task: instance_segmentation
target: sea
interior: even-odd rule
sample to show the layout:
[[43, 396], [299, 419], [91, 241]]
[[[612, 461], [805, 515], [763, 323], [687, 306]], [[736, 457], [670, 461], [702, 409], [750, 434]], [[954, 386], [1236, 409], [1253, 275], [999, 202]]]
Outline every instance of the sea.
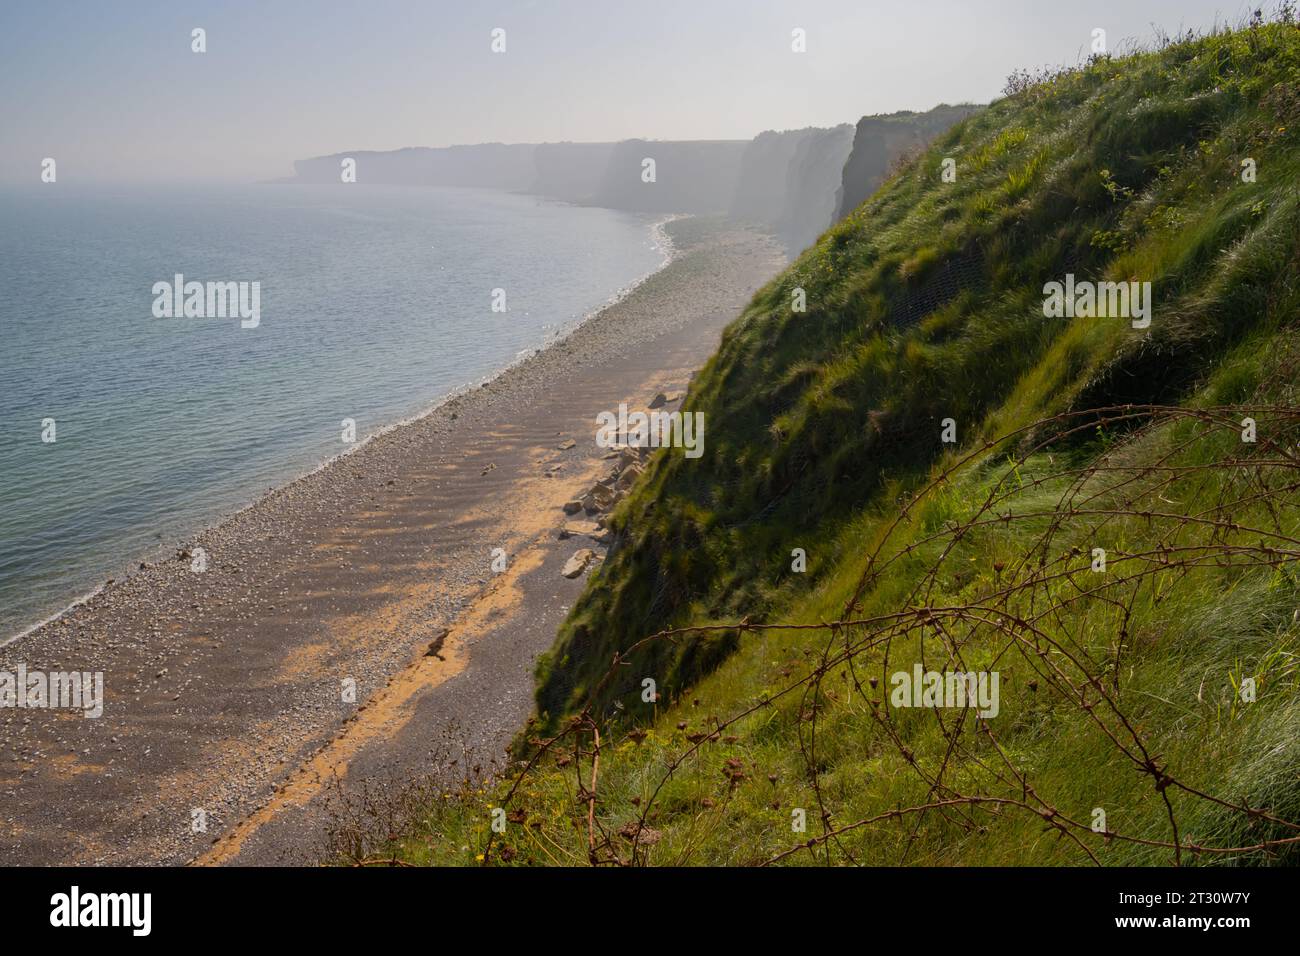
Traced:
[[[0, 642], [23, 633], [113, 578], [345, 450], [345, 419], [354, 423], [356, 444], [383, 428], [427, 411], [450, 394], [487, 379], [570, 330], [665, 263], [669, 254], [655, 217], [490, 190], [338, 185], [72, 186], [59, 183], [0, 189]], [[258, 304], [256, 322], [236, 314], [179, 317], [159, 290], [181, 277], [187, 283], [245, 283], [245, 304]]]

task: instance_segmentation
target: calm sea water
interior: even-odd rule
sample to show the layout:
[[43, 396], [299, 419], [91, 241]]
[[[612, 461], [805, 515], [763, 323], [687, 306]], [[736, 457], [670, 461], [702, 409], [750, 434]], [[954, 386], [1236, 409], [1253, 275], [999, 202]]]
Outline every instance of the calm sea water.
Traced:
[[[343, 450], [340, 421], [355, 419], [358, 438], [423, 410], [456, 388], [487, 377], [552, 337], [664, 262], [648, 217], [489, 191], [272, 185], [191, 189], [80, 189], [62, 184], [0, 192], [0, 638], [16, 633], [153, 553]], [[152, 285], [178, 274], [198, 281], [260, 281], [261, 325], [243, 330], [237, 318], [154, 318]], [[492, 289], [505, 289], [507, 313], [492, 313]], [[42, 442], [43, 422], [55, 419], [55, 442]]]

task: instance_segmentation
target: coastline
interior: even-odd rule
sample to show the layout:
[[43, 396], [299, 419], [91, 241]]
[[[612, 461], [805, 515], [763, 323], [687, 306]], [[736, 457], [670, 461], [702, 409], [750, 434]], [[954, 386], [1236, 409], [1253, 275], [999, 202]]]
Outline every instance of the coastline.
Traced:
[[395, 429], [416, 423], [435, 413], [445, 404], [481, 388], [547, 349], [561, 345], [582, 326], [625, 299], [652, 277], [670, 266], [677, 252], [667, 226], [691, 216], [673, 213], [650, 223], [650, 237], [655, 247], [664, 257], [658, 266], [612, 294], [576, 320], [558, 329], [539, 347], [523, 352], [491, 373], [464, 384], [441, 396], [418, 411], [376, 428], [350, 447], [318, 462], [304, 471], [289, 474], [269, 489], [236, 508], [196, 519], [186, 532], [169, 541], [118, 560], [123, 576], [114, 576], [72, 598], [67, 604], [40, 620], [21, 626], [17, 632], [0, 636], [0, 650], [57, 621], [100, 594], [109, 586], [132, 576], [139, 565], [152, 563], [163, 555], [177, 552], [185, 543], [234, 519], [245, 511], [257, 507], [268, 497], [358, 452], [373, 440]]
[[[54, 712], [0, 711], [0, 791], [13, 798], [0, 818], [5, 862], [175, 863], [193, 859], [219, 839], [239, 829], [239, 843], [212, 862], [270, 862], [320, 825], [319, 812], [306, 812], [327, 782], [355, 773], [371, 780], [386, 766], [395, 780], [428, 764], [430, 734], [453, 725], [473, 728], [474, 747], [497, 753], [532, 706], [531, 666], [584, 582], [562, 578], [554, 564], [575, 549], [554, 535], [567, 519], [559, 508], [607, 465], [592, 436], [593, 409], [647, 402], [654, 389], [681, 389], [746, 301], [785, 262], [773, 240], [728, 224], [688, 220], [670, 229], [677, 241], [665, 265], [540, 350], [367, 439], [194, 536], [211, 558], [208, 572], [192, 575], [185, 561], [160, 562], [99, 590], [55, 619], [0, 647], [0, 668], [20, 658], [29, 668], [104, 670], [108, 701], [103, 720], [65, 721]], [[511, 556], [507, 574], [493, 574], [488, 557], [495, 546]], [[433, 635], [451, 630], [442, 656], [423, 655]], [[356, 704], [339, 704], [341, 679], [355, 682]], [[277, 836], [265, 824], [295, 815], [301, 819]], [[190, 814], [203, 809], [207, 831], [189, 832]], [[83, 793], [74, 781], [90, 771], [96, 793]]]

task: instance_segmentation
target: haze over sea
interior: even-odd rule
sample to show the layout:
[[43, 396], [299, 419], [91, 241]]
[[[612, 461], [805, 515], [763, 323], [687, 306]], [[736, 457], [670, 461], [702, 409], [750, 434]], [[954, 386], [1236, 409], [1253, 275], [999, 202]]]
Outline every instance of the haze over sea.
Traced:
[[[526, 351], [542, 346], [664, 262], [651, 217], [486, 190], [351, 186], [255, 185], [157, 189], [66, 185], [62, 168], [58, 184], [0, 192], [0, 465], [0, 639], [13, 635], [141, 561], [168, 554], [185, 536], [343, 451], [342, 419], [355, 419], [358, 439], [426, 409], [451, 392], [498, 372]], [[179, 273], [188, 281], [260, 281], [261, 326], [242, 330], [238, 318], [154, 318], [152, 286]], [[492, 289], [505, 289], [507, 313], [492, 312]], [[56, 442], [42, 442], [42, 421], [56, 421]]]

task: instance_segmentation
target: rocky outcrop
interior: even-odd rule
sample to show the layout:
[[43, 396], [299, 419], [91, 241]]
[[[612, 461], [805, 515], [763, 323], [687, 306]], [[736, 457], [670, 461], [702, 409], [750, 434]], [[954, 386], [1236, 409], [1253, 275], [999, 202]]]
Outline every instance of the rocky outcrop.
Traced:
[[857, 124], [851, 151], [844, 167], [835, 213], [836, 221], [849, 214], [881, 185], [895, 162], [914, 152], [918, 152], [956, 123], [979, 110], [979, 106], [968, 104], [953, 106], [943, 104], [923, 113], [906, 111], [885, 115], [864, 116]]

